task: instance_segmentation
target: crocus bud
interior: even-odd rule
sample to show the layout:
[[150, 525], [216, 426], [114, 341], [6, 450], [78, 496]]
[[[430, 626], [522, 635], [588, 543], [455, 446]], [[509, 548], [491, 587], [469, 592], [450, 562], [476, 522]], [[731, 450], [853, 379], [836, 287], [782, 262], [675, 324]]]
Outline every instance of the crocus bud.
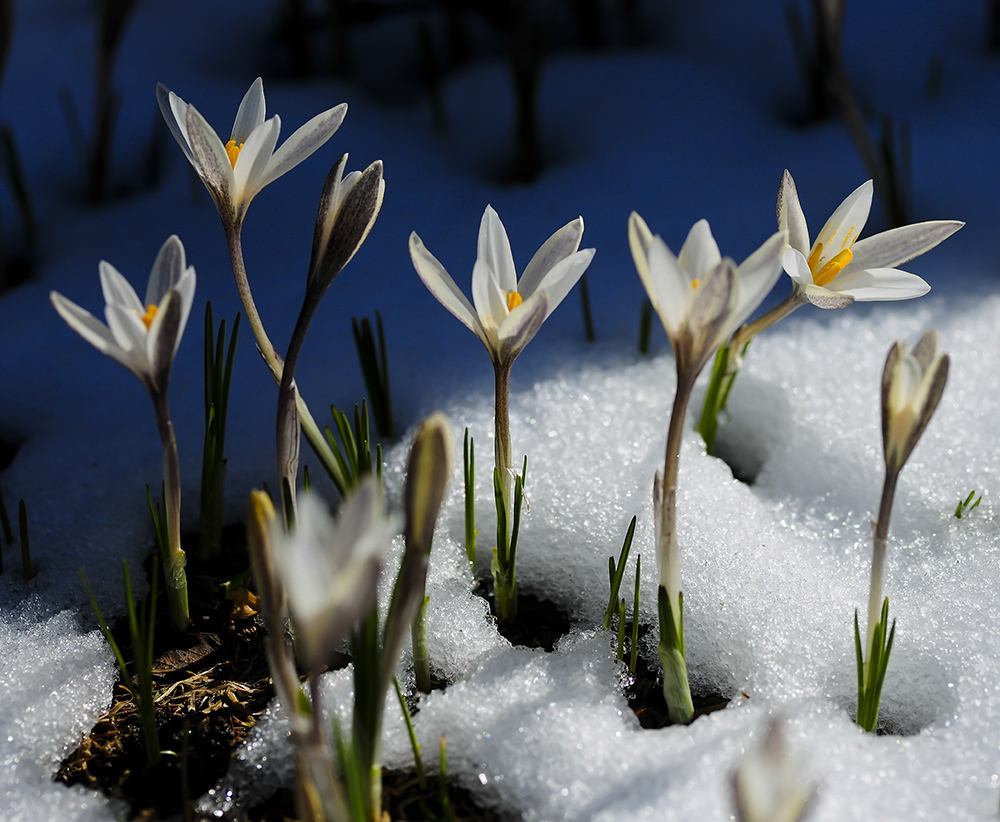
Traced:
[[257, 591], [261, 601], [262, 611], [270, 631], [283, 619], [285, 605], [284, 594], [275, 568], [270, 536], [272, 524], [277, 516], [270, 497], [267, 493], [259, 490], [251, 491], [247, 527], [247, 537], [253, 574]]
[[816, 789], [802, 779], [794, 758], [786, 750], [778, 721], [773, 721], [761, 746], [748, 752], [737, 765], [732, 774], [733, 795], [739, 822], [798, 822], [806, 818]]
[[897, 342], [890, 349], [883, 371], [881, 395], [883, 440], [885, 461], [888, 472], [897, 472], [902, 469], [936, 409], [946, 384], [950, 361], [948, 355], [941, 353], [939, 333], [932, 330], [923, 335], [915, 346], [909, 350], [903, 343]]
[[309, 275], [309, 288], [320, 295], [348, 263], [366, 239], [380, 211], [385, 187], [382, 161], [376, 161], [362, 172], [355, 171], [343, 176], [348, 156], [344, 154], [327, 177], [320, 200], [314, 234]]
[[399, 649], [423, 599], [434, 528], [451, 468], [451, 435], [447, 420], [441, 413], [435, 413], [425, 420], [416, 433], [409, 455], [404, 500], [406, 516], [405, 533], [405, 549], [394, 595], [385, 624], [384, 654], [382, 661], [384, 686], [387, 687], [394, 672]]

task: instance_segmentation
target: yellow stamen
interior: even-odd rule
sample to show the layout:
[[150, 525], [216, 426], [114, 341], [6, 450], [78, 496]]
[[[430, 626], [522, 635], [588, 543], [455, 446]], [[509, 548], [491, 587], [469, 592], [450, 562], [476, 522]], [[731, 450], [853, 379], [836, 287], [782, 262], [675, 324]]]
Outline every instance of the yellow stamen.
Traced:
[[146, 311], [140, 318], [146, 329], [149, 329], [158, 311], [158, 306], [154, 304], [148, 304]]
[[691, 281], [691, 286], [693, 289], [697, 289], [700, 285], [700, 279], [698, 278], [693, 278]]
[[506, 301], [508, 310], [511, 311], [522, 304], [523, 300], [520, 294], [515, 290], [508, 292]]
[[234, 139], [230, 139], [225, 146], [226, 153], [233, 168], [235, 168], [239, 155], [245, 144], [242, 142], [238, 144]]
[[849, 248], [845, 248], [827, 262], [823, 266], [819, 271], [813, 274], [813, 281], [815, 285], [824, 286], [833, 281], [839, 274], [851, 261], [853, 257], [853, 251]]
[[814, 249], [807, 260], [810, 272], [815, 273], [819, 265], [822, 255], [823, 247], [823, 243], [817, 243]]

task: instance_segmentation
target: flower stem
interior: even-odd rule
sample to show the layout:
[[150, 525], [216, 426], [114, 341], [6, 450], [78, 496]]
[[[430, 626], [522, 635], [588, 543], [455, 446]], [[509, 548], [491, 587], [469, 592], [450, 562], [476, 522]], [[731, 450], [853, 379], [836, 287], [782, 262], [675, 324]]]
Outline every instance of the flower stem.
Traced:
[[495, 463], [500, 475], [504, 503], [507, 516], [508, 534], [510, 533], [511, 515], [511, 451], [508, 410], [510, 365], [495, 364]]
[[[242, 250], [241, 234], [242, 224], [238, 221], [226, 224], [227, 243], [236, 286], [259, 351], [275, 381], [280, 384], [283, 370], [283, 363], [267, 335], [251, 293]], [[346, 487], [347, 483], [335, 458], [300, 392], [296, 391], [296, 407], [302, 432], [326, 470], [338, 487]]]
[[660, 632], [659, 655], [664, 676], [663, 691], [671, 720], [676, 723], [686, 724], [692, 720], [694, 715], [688, 680], [683, 638], [683, 601], [680, 588], [680, 573], [676, 521], [676, 503], [680, 456], [686, 412], [696, 375], [678, 372], [676, 390], [668, 429], [661, 489], [659, 543], [657, 547], [660, 575]]
[[890, 518], [899, 471], [887, 470], [884, 481], [880, 506], [873, 539], [873, 551], [871, 572], [867, 624], [867, 636], [866, 645], [869, 660], [872, 655], [872, 641], [882, 608], [884, 570], [887, 551], [887, 541]]
[[286, 490], [282, 495], [283, 504], [286, 500], [291, 509], [285, 511], [286, 522], [294, 522], [300, 427], [296, 418], [296, 398], [298, 393], [294, 379], [295, 370], [304, 342], [308, 327], [319, 301], [307, 292], [292, 332], [281, 373], [278, 395], [276, 421], [276, 452], [279, 481]]
[[420, 604], [411, 626], [412, 653], [416, 687], [421, 693], [429, 693], [432, 689], [432, 682], [430, 670], [429, 653], [427, 642], [425, 620], [426, 609], [429, 598], [425, 595]]
[[186, 572], [186, 557], [181, 545], [180, 523], [181, 497], [179, 457], [175, 433], [165, 392], [153, 390], [152, 394], [163, 451], [164, 502], [167, 538], [167, 552], [163, 559], [164, 575], [173, 623], [178, 630], [186, 630], [190, 624]]

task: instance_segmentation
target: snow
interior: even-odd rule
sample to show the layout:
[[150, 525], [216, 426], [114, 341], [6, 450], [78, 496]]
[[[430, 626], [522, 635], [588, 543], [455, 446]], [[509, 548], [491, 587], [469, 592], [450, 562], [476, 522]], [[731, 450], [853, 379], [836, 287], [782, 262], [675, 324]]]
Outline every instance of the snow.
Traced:
[[[633, 551], [643, 553], [643, 620], [655, 624], [650, 482], [662, 455], [674, 371], [658, 328], [654, 356], [642, 361], [633, 351], [641, 292], [625, 243], [625, 218], [635, 208], [676, 248], [693, 220], [708, 216], [724, 253], [740, 260], [773, 231], [773, 196], [782, 168], [793, 170], [807, 216], [815, 226], [865, 175], [839, 123], [793, 129], [784, 116], [799, 90], [780, 10], [707, 3], [671, 14], [669, 49], [557, 56], [546, 63], [540, 98], [547, 146], [557, 160], [534, 186], [501, 187], [484, 176], [508, 150], [508, 69], [501, 63], [473, 64], [443, 87], [452, 131], [435, 138], [423, 100], [389, 107], [346, 81], [283, 82], [268, 75], [265, 3], [244, 3], [243, 14], [207, 7], [194, 32], [182, 8], [142, 4], [125, 39], [118, 74], [123, 105], [115, 155], [123, 178], [155, 121], [153, 83], [162, 79], [225, 130], [249, 81], [264, 72], [269, 108], [281, 114], [285, 135], [317, 111], [347, 99], [351, 111], [329, 147], [265, 191], [250, 209], [245, 244], [251, 280], [272, 339], [284, 346], [301, 298], [316, 203], [327, 166], [349, 149], [352, 169], [386, 160], [386, 206], [367, 244], [332, 288], [307, 339], [299, 380], [314, 409], [352, 403], [364, 393], [350, 341], [349, 317], [381, 310], [387, 325], [395, 406], [404, 427], [439, 407], [451, 418], [457, 439], [468, 424], [479, 445], [480, 575], [489, 549], [492, 380], [481, 345], [425, 292], [406, 257], [406, 236], [414, 228], [462, 285], [467, 281], [481, 208], [491, 201], [505, 222], [520, 266], [549, 233], [580, 212], [588, 222], [583, 244], [599, 249], [588, 275], [600, 342], [585, 346], [575, 295], [566, 300], [515, 366], [511, 410], [514, 453], [529, 453], [529, 503], [519, 555], [519, 584], [562, 605], [575, 625], [553, 654], [509, 646], [491, 624], [464, 560], [460, 471], [456, 471], [434, 548], [429, 585], [428, 637], [432, 662], [453, 684], [423, 699], [415, 722], [426, 752], [446, 735], [451, 773], [528, 818], [721, 818], [729, 811], [727, 778], [734, 761], [764, 734], [769, 714], [784, 716], [789, 746], [821, 786], [814, 818], [971, 819], [995, 816], [1000, 779], [1000, 540], [996, 535], [998, 374], [989, 357], [998, 347], [995, 240], [998, 67], [980, 52], [978, 15], [918, 3], [902, 31], [888, 2], [848, 11], [847, 59], [869, 99], [911, 123], [917, 216], [967, 219], [968, 227], [911, 268], [936, 289], [918, 303], [854, 308], [829, 316], [808, 307], [754, 343], [731, 400], [733, 420], [719, 435], [729, 457], [760, 472], [753, 487], [734, 481], [725, 463], [705, 455], [690, 430], [683, 447], [679, 506], [691, 682], [751, 695], [687, 728], [641, 730], [623, 698], [606, 636], [593, 632], [607, 599], [606, 556], [617, 552], [631, 515], [640, 517]], [[171, 143], [162, 188], [95, 209], [72, 194], [82, 147], [67, 143], [55, 91], [69, 86], [86, 109], [92, 26], [82, 4], [22, 4], [2, 96], [43, 218], [41, 278], [0, 296], [2, 434], [25, 442], [1, 478], [6, 500], [27, 499], [38, 577], [25, 585], [14, 571], [0, 576], [2, 819], [109, 819], [117, 810], [102, 796], [50, 782], [51, 774], [110, 701], [114, 670], [76, 579], [82, 566], [109, 613], [120, 609], [119, 562], [138, 564], [151, 548], [143, 484], [159, 482], [160, 457], [151, 408], [136, 380], [66, 330], [45, 299], [53, 287], [91, 309], [99, 308], [97, 261], [105, 257], [140, 285], [164, 237], [178, 232], [200, 277], [195, 312], [173, 374], [171, 392], [184, 472], [186, 523], [196, 523], [201, 431], [200, 311], [209, 297], [219, 317], [238, 310], [218, 218]], [[899, 625], [883, 701], [883, 715], [907, 735], [871, 738], [850, 724], [854, 679], [851, 618], [866, 599], [870, 529], [881, 481], [877, 391], [888, 344], [938, 327], [954, 365], [942, 405], [901, 479], [892, 525], [886, 590]], [[241, 517], [248, 489], [273, 479], [273, 387], [244, 331], [237, 360], [229, 433], [228, 516]], [[290, 762], [279, 710], [273, 705], [222, 786], [242, 793], [287, 781]], [[410, 753], [390, 695], [386, 733], [386, 764], [405, 765]], [[944, 55], [944, 90], [937, 100], [923, 97], [923, 65]], [[350, 678], [342, 671], [328, 676], [330, 705], [349, 706]], [[954, 504], [974, 486], [985, 498], [968, 520], [953, 519]], [[387, 477], [397, 492], [406, 446], [391, 449]]]

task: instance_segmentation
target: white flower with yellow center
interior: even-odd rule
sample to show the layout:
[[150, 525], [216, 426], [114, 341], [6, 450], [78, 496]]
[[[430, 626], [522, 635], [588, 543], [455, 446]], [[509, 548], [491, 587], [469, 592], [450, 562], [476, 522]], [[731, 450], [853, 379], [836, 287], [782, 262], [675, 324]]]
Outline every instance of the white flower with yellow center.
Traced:
[[347, 104], [340, 104], [315, 116], [298, 129], [276, 150], [280, 129], [280, 119], [276, 114], [267, 120], [262, 80], [257, 78], [246, 93], [240, 105], [228, 140], [223, 141], [196, 109], [161, 84], [157, 84], [157, 98], [162, 113], [172, 134], [210, 192], [224, 220], [241, 220], [251, 200], [261, 189], [302, 162], [323, 145], [336, 132], [346, 115]]
[[715, 350], [750, 316], [768, 294], [781, 272], [780, 259], [786, 241], [783, 232], [775, 233], [738, 267], [730, 258], [723, 258], [706, 219], [695, 222], [676, 258], [661, 238], [653, 234], [640, 216], [634, 212], [629, 217], [628, 231], [629, 243], [637, 270], [653, 306], [660, 318], [669, 338], [680, 368], [694, 371], [694, 377]]
[[896, 228], [859, 240], [869, 216], [873, 195], [873, 183], [869, 180], [852, 192], [835, 210], [812, 243], [792, 175], [785, 170], [779, 192], [777, 208], [779, 228], [788, 232], [788, 245], [783, 258], [783, 266], [803, 298], [817, 307], [828, 309], [842, 308], [855, 301], [883, 301], [912, 299], [926, 294], [931, 288], [924, 280], [897, 267], [929, 251], [962, 227], [964, 223], [952, 220], [928, 221]]
[[99, 272], [105, 304], [106, 326], [87, 311], [57, 292], [51, 292], [50, 299], [57, 312], [78, 333], [100, 351], [128, 368], [154, 392], [165, 393], [169, 370], [181, 340], [194, 298], [196, 279], [194, 268], [186, 265], [184, 246], [175, 234], [163, 244], [152, 267], [144, 298], [141, 302], [132, 286], [109, 262], [100, 261]]
[[584, 228], [583, 218], [579, 217], [554, 233], [536, 252], [518, 280], [507, 234], [498, 214], [488, 205], [481, 220], [478, 242], [478, 252], [472, 275], [472, 304], [443, 266], [426, 248], [415, 231], [410, 237], [410, 255], [418, 275], [436, 299], [450, 312], [480, 338], [495, 363], [508, 366], [534, 336], [543, 322], [563, 300], [588, 267], [595, 253], [594, 249], [579, 250]]
[[396, 531], [394, 522], [383, 514], [375, 480], [368, 478], [343, 501], [337, 519], [332, 518], [325, 503], [314, 494], [305, 494], [300, 500], [294, 532], [286, 532], [279, 517], [272, 521], [271, 532], [274, 566], [281, 580], [295, 629], [297, 649], [309, 672], [318, 672], [329, 660], [329, 656], [348, 635], [355, 623], [370, 611], [376, 600], [377, 584], [385, 553]]

